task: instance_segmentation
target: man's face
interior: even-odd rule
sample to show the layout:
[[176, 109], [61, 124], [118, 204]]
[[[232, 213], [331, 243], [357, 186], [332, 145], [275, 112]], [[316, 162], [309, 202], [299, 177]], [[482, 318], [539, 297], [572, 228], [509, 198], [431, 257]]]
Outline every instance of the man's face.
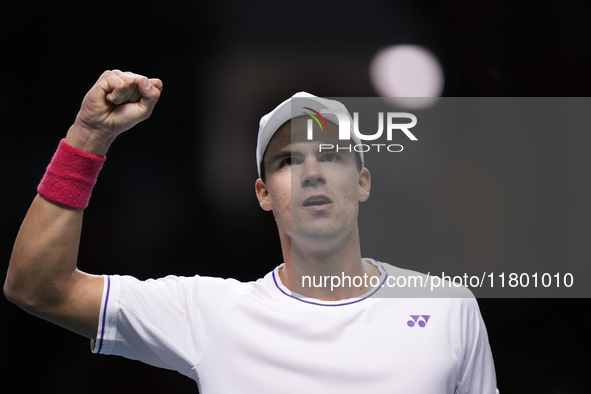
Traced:
[[257, 194], [262, 207], [267, 210], [273, 210], [279, 230], [292, 237], [319, 242], [340, 239], [357, 226], [358, 203], [367, 199], [369, 195], [370, 182], [369, 171], [363, 168], [360, 172], [357, 167], [355, 153], [347, 150], [319, 150], [320, 144], [327, 144], [349, 146], [348, 142], [338, 140], [338, 126], [328, 122], [328, 130], [314, 129], [314, 140], [307, 141], [307, 117], [299, 117], [283, 125], [275, 134], [268, 145], [264, 158], [264, 164], [266, 171], [266, 182], [257, 181]]

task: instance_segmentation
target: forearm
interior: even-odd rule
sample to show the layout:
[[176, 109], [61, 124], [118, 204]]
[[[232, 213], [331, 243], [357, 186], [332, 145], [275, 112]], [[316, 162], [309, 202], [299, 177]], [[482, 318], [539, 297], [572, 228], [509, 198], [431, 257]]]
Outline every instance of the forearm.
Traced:
[[62, 206], [51, 202], [37, 194], [19, 230], [11, 258], [4, 287], [4, 294], [11, 301], [26, 311], [36, 316], [52, 322], [89, 338], [96, 338], [103, 285], [103, 276], [87, 274], [78, 270], [76, 266], [82, 223], [83, 211]]
[[68, 301], [68, 297], [81, 274], [76, 268], [83, 214], [83, 209], [87, 206], [91, 191], [107, 151], [113, 138], [101, 138], [101, 133], [93, 133], [81, 126], [79, 117], [67, 133], [65, 144], [61, 143], [38, 189], [39, 193], [34, 200], [22, 224], [16, 240], [7, 275], [4, 291], [9, 299], [31, 313], [44, 317], [45, 313], [59, 313], [60, 304]]

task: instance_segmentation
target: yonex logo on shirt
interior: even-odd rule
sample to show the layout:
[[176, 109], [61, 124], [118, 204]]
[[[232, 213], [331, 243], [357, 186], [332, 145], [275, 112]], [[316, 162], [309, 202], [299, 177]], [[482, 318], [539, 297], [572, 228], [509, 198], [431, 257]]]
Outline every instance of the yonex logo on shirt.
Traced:
[[413, 327], [417, 324], [419, 325], [418, 326], [422, 328], [426, 326], [427, 322], [429, 321], [430, 315], [409, 315], [412, 319], [407, 322], [408, 327]]

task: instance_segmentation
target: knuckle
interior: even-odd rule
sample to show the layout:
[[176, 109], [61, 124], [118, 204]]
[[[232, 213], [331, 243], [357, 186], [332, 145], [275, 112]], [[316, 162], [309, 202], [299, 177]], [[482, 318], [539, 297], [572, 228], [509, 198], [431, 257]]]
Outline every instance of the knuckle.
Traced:
[[117, 77], [114, 77], [111, 82], [113, 87], [117, 89], [122, 89], [126, 88], [126, 82], [121, 79]]
[[138, 78], [137, 77], [135, 74], [128, 71], [123, 73], [122, 77], [134, 82], [137, 81]]
[[98, 79], [97, 82], [99, 84], [106, 80], [107, 80], [113, 75], [111, 70], [107, 70], [103, 72]]

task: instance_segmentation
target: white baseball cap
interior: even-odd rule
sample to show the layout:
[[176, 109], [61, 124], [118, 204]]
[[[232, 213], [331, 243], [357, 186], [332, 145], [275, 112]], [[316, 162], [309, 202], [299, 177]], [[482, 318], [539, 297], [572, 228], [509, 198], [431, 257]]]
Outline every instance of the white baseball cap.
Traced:
[[[266, 149], [272, 137], [280, 126], [290, 119], [305, 115], [304, 109], [312, 109], [318, 112], [322, 109], [336, 110], [340, 112], [344, 112], [351, 118], [349, 111], [341, 102], [318, 97], [306, 92], [298, 92], [291, 97], [280, 104], [272, 111], [261, 118], [259, 128], [256, 152], [257, 166], [259, 177], [261, 176], [261, 169], [263, 157]], [[322, 115], [335, 124], [340, 124], [335, 114], [327, 113]], [[352, 132], [352, 139], [357, 144], [361, 143], [358, 137]], [[358, 152], [363, 166], [364, 163], [363, 152]], [[350, 125], [353, 124], [351, 119]]]

